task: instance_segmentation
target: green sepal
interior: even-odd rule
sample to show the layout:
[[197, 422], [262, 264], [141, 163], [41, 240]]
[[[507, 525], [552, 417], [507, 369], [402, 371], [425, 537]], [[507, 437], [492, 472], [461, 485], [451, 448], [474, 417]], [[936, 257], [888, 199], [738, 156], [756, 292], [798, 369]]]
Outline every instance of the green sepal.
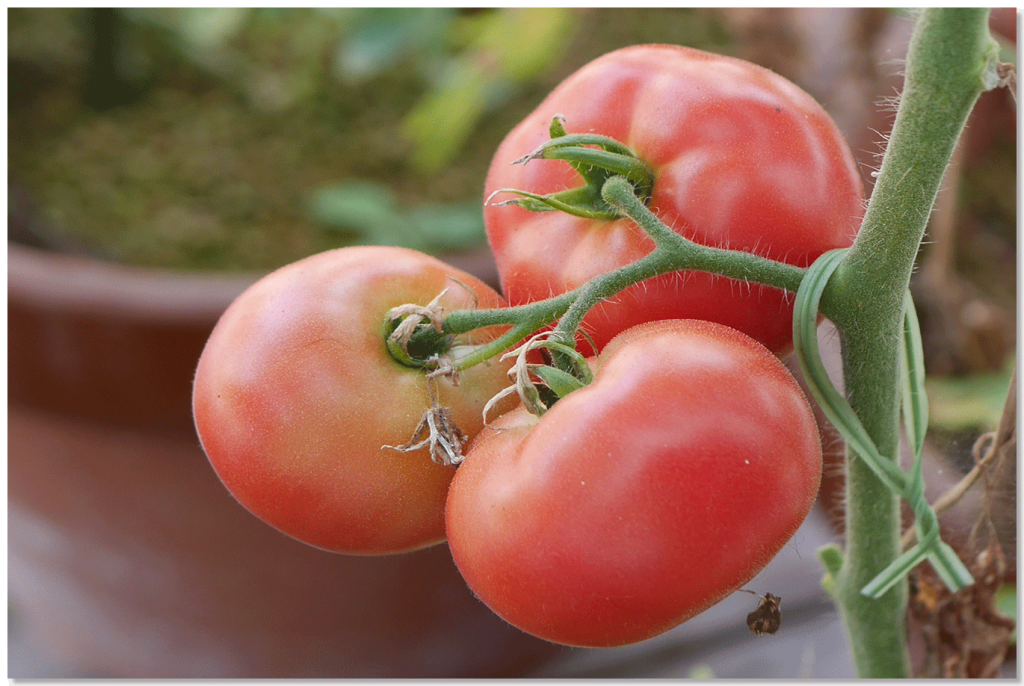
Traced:
[[528, 210], [537, 212], [558, 210], [576, 216], [593, 219], [616, 219], [622, 216], [618, 210], [603, 199], [602, 190], [606, 181], [615, 176], [622, 176], [631, 184], [636, 195], [647, 205], [650, 201], [655, 180], [654, 172], [626, 146], [608, 137], [594, 134], [567, 134], [561, 116], [555, 116], [549, 128], [551, 138], [532, 152], [514, 161], [513, 164], [524, 164], [536, 159], [566, 161], [585, 181], [583, 186], [542, 196], [517, 189], [503, 189], [495, 193], [510, 192], [521, 197], [497, 205], [516, 204]]
[[559, 398], [563, 398], [570, 393], [586, 386], [587, 384], [569, 373], [554, 367], [543, 365], [539, 365], [531, 368], [531, 372], [535, 375], [555, 393]]
[[415, 368], [423, 366], [415, 361], [402, 347], [398, 342], [389, 337], [386, 340], [387, 350], [393, 359], [403, 366]]
[[548, 340], [543, 343], [543, 347], [549, 349], [571, 376], [577, 379], [584, 385], [589, 385], [593, 380], [593, 374], [584, 357], [573, 347], [555, 340]]
[[[599, 208], [600, 206], [589, 201], [592, 194], [589, 186], [582, 187], [544, 196], [514, 189], [501, 189], [492, 194], [505, 193], [511, 193], [522, 196], [516, 199], [495, 203], [496, 207], [513, 204], [533, 212], [560, 211], [583, 218], [608, 220], [618, 218], [617, 214]], [[602, 204], [607, 205], [602, 199]]]

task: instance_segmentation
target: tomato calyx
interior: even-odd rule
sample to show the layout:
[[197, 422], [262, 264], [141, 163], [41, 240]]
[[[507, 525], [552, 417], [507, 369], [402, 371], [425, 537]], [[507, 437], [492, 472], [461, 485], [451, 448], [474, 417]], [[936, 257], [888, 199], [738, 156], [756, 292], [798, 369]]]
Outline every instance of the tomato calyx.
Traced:
[[611, 138], [595, 134], [570, 134], [565, 130], [565, 118], [556, 114], [549, 128], [551, 138], [532, 152], [512, 162], [512, 164], [525, 164], [535, 159], [567, 161], [586, 183], [579, 187], [545, 195], [540, 195], [517, 189], [500, 189], [491, 194], [488, 200], [501, 193], [512, 193], [521, 197], [496, 203], [495, 206], [517, 205], [533, 212], [562, 211], [578, 217], [597, 219], [616, 219], [622, 217], [621, 212], [602, 197], [602, 189], [606, 181], [616, 175], [625, 178], [645, 205], [650, 202], [655, 178], [654, 172], [626, 146]]
[[[553, 331], [544, 331], [533, 336], [524, 344], [504, 354], [500, 360], [515, 358], [515, 362], [508, 375], [514, 383], [490, 399], [483, 409], [484, 422], [487, 426], [487, 415], [498, 402], [514, 393], [519, 395], [524, 407], [532, 414], [539, 417], [552, 407], [557, 401], [572, 392], [588, 385], [593, 381], [593, 374], [584, 357], [572, 347], [561, 342], [560, 334]], [[539, 351], [550, 360], [550, 353], [556, 354], [563, 368], [546, 363], [542, 364], [531, 361], [533, 351]]]
[[442, 333], [445, 311], [439, 304], [440, 299], [447, 293], [447, 288], [426, 305], [406, 304], [390, 309], [385, 318], [386, 343], [388, 351], [397, 362], [407, 367], [436, 369], [439, 365], [439, 361], [451, 348], [455, 339], [455, 335]]

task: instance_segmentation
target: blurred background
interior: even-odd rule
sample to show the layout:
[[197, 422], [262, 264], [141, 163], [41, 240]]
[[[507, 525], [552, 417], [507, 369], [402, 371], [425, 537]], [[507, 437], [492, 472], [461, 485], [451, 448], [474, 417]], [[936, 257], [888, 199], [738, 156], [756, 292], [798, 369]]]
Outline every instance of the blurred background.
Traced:
[[[804, 539], [776, 559], [758, 590], [784, 595], [790, 636], [751, 641], [743, 621], [750, 597], [651, 643], [617, 651], [552, 651], [495, 622], [461, 587], [442, 549], [381, 561], [351, 560], [305, 548], [258, 524], [234, 503], [213, 476], [191, 430], [190, 374], [218, 313], [257, 275], [321, 250], [352, 244], [396, 244], [431, 252], [496, 284], [482, 224], [482, 187], [490, 157], [505, 134], [563, 78], [602, 53], [639, 42], [680, 44], [748, 59], [788, 77], [819, 100], [848, 139], [869, 190], [893, 112], [913, 16], [887, 9], [386, 9], [22, 9], [8, 9], [9, 677], [129, 676], [450, 676], [499, 674], [577, 676], [852, 676], [838, 619], [820, 588], [814, 546], [840, 535], [841, 473], [835, 460]], [[1016, 357], [1016, 107], [1005, 88], [982, 95], [944, 184], [913, 285], [924, 332], [933, 420], [929, 443], [938, 494], [973, 467], [972, 445], [998, 426]], [[982, 508], [990, 510], [1014, 580], [1016, 572], [1016, 462], [1008, 458], [995, 481], [950, 511], [945, 525], [964, 540]], [[993, 11], [991, 28], [1015, 64], [1017, 15], [1008, 9]], [[448, 644], [453, 631], [478, 635], [457, 651]], [[999, 599], [1015, 608], [1015, 587], [1005, 586]]]

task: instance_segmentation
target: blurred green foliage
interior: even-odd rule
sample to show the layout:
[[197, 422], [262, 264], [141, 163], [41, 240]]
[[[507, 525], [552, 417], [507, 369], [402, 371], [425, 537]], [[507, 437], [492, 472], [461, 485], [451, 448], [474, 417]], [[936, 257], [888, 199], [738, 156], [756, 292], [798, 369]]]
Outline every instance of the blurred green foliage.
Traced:
[[430, 173], [448, 163], [459, 151], [483, 114], [506, 103], [515, 91], [515, 87], [544, 73], [561, 55], [574, 27], [570, 10], [553, 8], [516, 8], [460, 18], [451, 25], [465, 47], [439, 71], [432, 87], [407, 116], [404, 131], [414, 142], [416, 148], [411, 160], [415, 169], [422, 173]]
[[312, 194], [309, 207], [310, 216], [322, 226], [338, 235], [346, 244], [397, 245], [432, 253], [454, 252], [481, 243], [485, 238], [484, 227], [479, 203], [457, 204], [419, 204], [409, 210], [403, 210], [395, 193], [382, 184], [354, 181], [323, 187]]
[[[427, 88], [408, 114], [403, 129], [412, 144], [411, 169], [427, 175], [452, 162], [485, 112], [505, 104], [520, 84], [532, 80], [553, 66], [570, 40], [575, 23], [572, 11], [559, 8], [503, 8], [464, 14], [453, 8], [331, 8], [284, 10], [236, 8], [152, 8], [122, 10], [132, 23], [157, 30], [167, 43], [200, 68], [238, 87], [258, 108], [274, 110], [286, 109], [324, 88], [323, 80], [331, 75], [348, 86], [364, 83], [404, 62], [413, 64]], [[289, 37], [287, 68], [271, 54], [254, 61], [248, 45], [235, 41], [242, 33], [280, 32]], [[323, 55], [330, 55], [330, 70], [323, 70]]]
[[598, 55], [625, 45], [646, 42], [678, 43], [722, 51], [729, 38], [715, 10], [667, 8], [592, 9], [502, 8], [171, 8], [11, 8], [8, 12], [9, 165], [12, 178], [40, 208], [29, 243], [145, 265], [217, 269], [269, 269], [322, 250], [353, 243], [405, 244], [437, 254], [484, 243], [481, 193], [489, 161], [502, 137], [564, 77]]
[[689, 679], [712, 679], [716, 678], [714, 673], [711, 667], [705, 664], [698, 664], [690, 669], [686, 677]]
[[928, 377], [925, 384], [929, 402], [929, 426], [949, 431], [979, 430], [988, 431], [995, 430], [1002, 414], [1015, 361], [1011, 355], [1004, 363], [1004, 369], [998, 372], [948, 377]]
[[[996, 591], [995, 600], [996, 608], [1002, 613], [1017, 622], [1017, 601], [1016, 584], [1004, 584]], [[1010, 645], [1016, 645], [1017, 631], [1016, 628], [1012, 631], [1010, 638]]]

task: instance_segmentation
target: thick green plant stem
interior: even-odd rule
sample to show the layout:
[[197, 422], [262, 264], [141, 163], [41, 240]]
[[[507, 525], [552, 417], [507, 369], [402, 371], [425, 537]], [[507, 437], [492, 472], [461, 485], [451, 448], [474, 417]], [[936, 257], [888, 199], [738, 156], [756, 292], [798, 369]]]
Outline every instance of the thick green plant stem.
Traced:
[[[846, 397], [882, 455], [897, 460], [899, 444], [900, 352], [905, 296], [914, 263], [941, 180], [970, 111], [981, 92], [996, 85], [995, 71], [998, 47], [987, 31], [988, 10], [943, 8], [920, 12], [908, 52], [904, 89], [894, 127], [859, 236], [835, 274], [822, 302], [843, 303], [832, 317], [842, 338]], [[861, 594], [864, 587], [899, 555], [900, 513], [898, 500], [855, 453], [848, 456], [846, 550], [832, 589], [848, 630], [854, 662], [860, 677], [895, 678], [908, 676], [905, 619], [906, 583], [898, 584], [876, 600]]]

